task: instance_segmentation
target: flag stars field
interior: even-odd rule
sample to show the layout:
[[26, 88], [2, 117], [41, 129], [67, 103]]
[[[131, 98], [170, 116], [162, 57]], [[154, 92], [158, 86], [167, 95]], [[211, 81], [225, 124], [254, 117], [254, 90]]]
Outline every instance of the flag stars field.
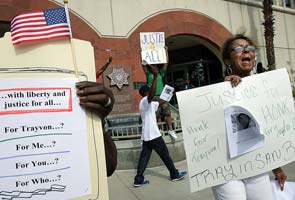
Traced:
[[62, 23], [67, 23], [66, 15], [64, 9], [65, 8], [55, 8], [57, 9], [53, 9], [45, 10], [44, 13], [47, 24], [48, 25], [52, 25]]
[[59, 8], [49, 9], [42, 11], [27, 12], [18, 15], [12, 20], [11, 24], [12, 42], [14, 45], [23, 43], [40, 41], [52, 39], [57, 38], [70, 38], [71, 35], [69, 23], [69, 19], [67, 19], [67, 13], [66, 15], [67, 10], [61, 7]]

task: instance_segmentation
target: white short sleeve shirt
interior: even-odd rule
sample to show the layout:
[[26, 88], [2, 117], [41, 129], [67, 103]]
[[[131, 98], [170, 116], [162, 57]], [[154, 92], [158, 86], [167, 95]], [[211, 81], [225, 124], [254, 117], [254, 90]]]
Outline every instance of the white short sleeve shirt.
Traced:
[[157, 123], [156, 115], [156, 111], [157, 111], [159, 106], [159, 102], [156, 101], [148, 102], [147, 96], [141, 99], [139, 106], [139, 108], [142, 120], [142, 133], [141, 140], [148, 141], [149, 141], [161, 136]]

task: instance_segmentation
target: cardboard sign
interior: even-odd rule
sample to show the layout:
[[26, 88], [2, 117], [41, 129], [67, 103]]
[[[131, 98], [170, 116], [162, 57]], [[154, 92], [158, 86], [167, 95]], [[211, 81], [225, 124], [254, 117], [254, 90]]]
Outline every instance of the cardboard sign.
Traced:
[[[233, 88], [229, 82], [225, 82], [184, 91], [177, 92], [180, 114], [189, 173], [191, 191], [193, 192], [230, 181], [249, 177], [269, 171], [273, 169], [287, 164], [295, 160], [295, 115], [294, 104], [290, 82], [286, 68], [244, 78], [238, 86]], [[224, 109], [229, 106], [239, 106], [247, 109], [256, 120], [259, 125], [261, 134], [265, 135], [264, 146], [230, 159], [227, 142]]]
[[165, 46], [165, 37], [164, 32], [142, 32], [140, 34], [141, 54], [142, 61], [144, 61], [149, 64], [156, 64], [167, 63], [166, 53]]

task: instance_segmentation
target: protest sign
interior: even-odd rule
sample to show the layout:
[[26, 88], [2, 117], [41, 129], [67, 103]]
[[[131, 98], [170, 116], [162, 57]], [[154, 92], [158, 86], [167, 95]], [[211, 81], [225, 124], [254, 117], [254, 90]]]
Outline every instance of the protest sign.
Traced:
[[142, 61], [144, 61], [148, 64], [154, 64], [167, 63], [166, 53], [165, 46], [165, 37], [164, 32], [141, 32], [140, 35], [141, 55]]
[[171, 99], [173, 95], [174, 89], [174, 88], [168, 85], [165, 85], [163, 90], [162, 93], [161, 93], [159, 98], [165, 101], [169, 102]]
[[[190, 186], [192, 192], [230, 181], [249, 177], [266, 172], [289, 163], [295, 160], [295, 115], [294, 104], [290, 82], [286, 68], [244, 78], [238, 86], [233, 88], [229, 82], [225, 82], [184, 91], [177, 92], [183, 134], [189, 173]], [[256, 120], [260, 127], [260, 131], [265, 137], [263, 147], [254, 150], [230, 159], [226, 133], [224, 111], [227, 106], [239, 106], [244, 108], [249, 111]]]
[[24, 78], [6, 79], [4, 78], [0, 80], [0, 114], [1, 118], [0, 125], [1, 132], [0, 139], [0, 148], [1, 154], [0, 161], [1, 165], [0, 180], [0, 198], [3, 194], [7, 198], [13, 198], [36, 197], [45, 199], [58, 199], [62, 198], [67, 199], [91, 194], [91, 180], [90, 178], [86, 120], [86, 114], [79, 104], [79, 99], [76, 94], [75, 84], [78, 79], [22, 79]]
[[[95, 74], [94, 52], [90, 42], [72, 39], [74, 52], [81, 56], [76, 57], [76, 68], [72, 59], [72, 53], [69, 40], [58, 40], [30, 45], [12, 46], [10, 33], [6, 33], [4, 37], [0, 39], [0, 67], [1, 91], [1, 124], [2, 130], [0, 147], [2, 152], [0, 161], [1, 167], [0, 184], [6, 184], [0, 186], [0, 198], [14, 199], [18, 197], [8, 197], [8, 195], [17, 195], [21, 198], [40, 199], [71, 199], [84, 200], [93, 199], [104, 200], [109, 198], [108, 189], [103, 135], [100, 118], [77, 105], [78, 99], [76, 92], [75, 82], [83, 80], [96, 81]], [[80, 182], [81, 175], [84, 179]]]

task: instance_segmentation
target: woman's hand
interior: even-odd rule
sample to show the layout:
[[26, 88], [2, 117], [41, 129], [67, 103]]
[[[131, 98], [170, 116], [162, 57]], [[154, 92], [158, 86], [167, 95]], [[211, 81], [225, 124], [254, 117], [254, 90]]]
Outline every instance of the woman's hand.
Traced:
[[272, 171], [275, 176], [276, 180], [277, 180], [282, 191], [283, 191], [284, 187], [284, 184], [287, 178], [287, 177], [283, 170], [281, 169], [283, 168], [278, 167], [280, 168], [277, 168], [273, 170]]
[[102, 84], [95, 82], [85, 81], [80, 82], [76, 83], [77, 90], [77, 94], [79, 97], [80, 101], [80, 105], [89, 110], [96, 113], [100, 116], [101, 119], [105, 118], [112, 110], [114, 102], [114, 96], [111, 90], [110, 90], [106, 88]]
[[224, 81], [230, 81], [232, 86], [235, 87], [242, 81], [241, 77], [236, 75], [229, 75], [231, 76], [226, 76], [224, 79]]

